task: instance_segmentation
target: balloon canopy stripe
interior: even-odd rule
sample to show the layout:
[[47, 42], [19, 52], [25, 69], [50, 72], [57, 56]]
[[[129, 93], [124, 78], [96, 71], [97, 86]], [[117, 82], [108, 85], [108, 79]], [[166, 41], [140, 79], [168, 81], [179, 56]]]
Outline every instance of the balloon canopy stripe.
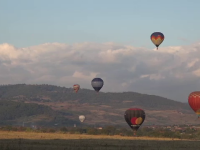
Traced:
[[164, 37], [160, 36], [152, 36], [151, 39], [154, 40], [152, 39], [156, 40], [159, 39], [164, 40]]

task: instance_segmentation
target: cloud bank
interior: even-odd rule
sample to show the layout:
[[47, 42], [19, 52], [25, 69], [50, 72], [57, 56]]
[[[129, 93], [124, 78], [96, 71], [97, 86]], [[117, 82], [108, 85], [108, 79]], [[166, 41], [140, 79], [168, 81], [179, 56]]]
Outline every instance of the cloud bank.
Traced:
[[47, 43], [40, 45], [22, 48], [17, 48], [12, 45], [5, 43], [0, 45], [0, 84], [16, 84], [20, 83], [33, 84], [50, 84], [71, 87], [76, 83], [80, 84], [82, 88], [92, 89], [91, 84], [91, 80], [95, 77], [100, 77], [104, 80], [105, 84], [101, 91], [108, 92], [116, 92], [131, 91], [161, 96], [180, 101], [186, 102], [189, 94], [193, 91], [200, 90], [200, 63], [199, 59], [200, 53], [200, 42], [185, 46], [167, 47], [160, 47], [158, 51], [144, 48], [118, 44], [114, 43], [91, 43], [79, 43], [71, 45], [60, 43]]

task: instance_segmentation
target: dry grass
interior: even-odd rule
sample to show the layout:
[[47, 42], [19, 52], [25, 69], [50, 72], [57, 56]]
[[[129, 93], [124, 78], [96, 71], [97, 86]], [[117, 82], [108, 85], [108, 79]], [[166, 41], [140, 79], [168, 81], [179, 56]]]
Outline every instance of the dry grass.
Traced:
[[177, 139], [173, 140], [169, 138], [161, 138], [139, 137], [134, 137], [116, 136], [94, 135], [67, 134], [59, 133], [45, 133], [23, 132], [16, 132], [0, 131], [0, 150], [134, 150], [173, 150], [196, 150], [200, 149], [200, 145], [199, 141], [181, 141]]
[[55, 133], [43, 133], [27, 132], [23, 132], [5, 131], [0, 131], [0, 139], [50, 139], [48, 140], [53, 139], [109, 139], [132, 140], [153, 140], [166, 141], [177, 140], [181, 140], [179, 139], [166, 138], [162, 138], [144, 137], [131, 137], [115, 135], [114, 136], [100, 135], [91, 135], [77, 134], [73, 134]]

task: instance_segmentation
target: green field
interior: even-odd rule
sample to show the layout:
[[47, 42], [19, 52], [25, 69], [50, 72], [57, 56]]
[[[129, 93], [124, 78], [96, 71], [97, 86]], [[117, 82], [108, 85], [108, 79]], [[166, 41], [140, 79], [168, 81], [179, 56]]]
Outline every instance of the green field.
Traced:
[[62, 140], [37, 140], [17, 139], [7, 139], [3, 140], [0, 140], [0, 149], [3, 150], [105, 150], [157, 150], [196, 150], [200, 149], [200, 142], [196, 141], [170, 141], [140, 140], [129, 140], [107, 139], [84, 139]]

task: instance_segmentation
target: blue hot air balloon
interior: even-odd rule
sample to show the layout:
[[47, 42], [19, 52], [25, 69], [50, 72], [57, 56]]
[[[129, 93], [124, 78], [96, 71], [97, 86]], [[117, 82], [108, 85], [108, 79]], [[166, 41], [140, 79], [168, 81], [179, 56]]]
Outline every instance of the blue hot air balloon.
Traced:
[[92, 87], [93, 87], [96, 92], [99, 92], [102, 87], [103, 87], [104, 83], [104, 81], [100, 78], [94, 78], [91, 82]]

